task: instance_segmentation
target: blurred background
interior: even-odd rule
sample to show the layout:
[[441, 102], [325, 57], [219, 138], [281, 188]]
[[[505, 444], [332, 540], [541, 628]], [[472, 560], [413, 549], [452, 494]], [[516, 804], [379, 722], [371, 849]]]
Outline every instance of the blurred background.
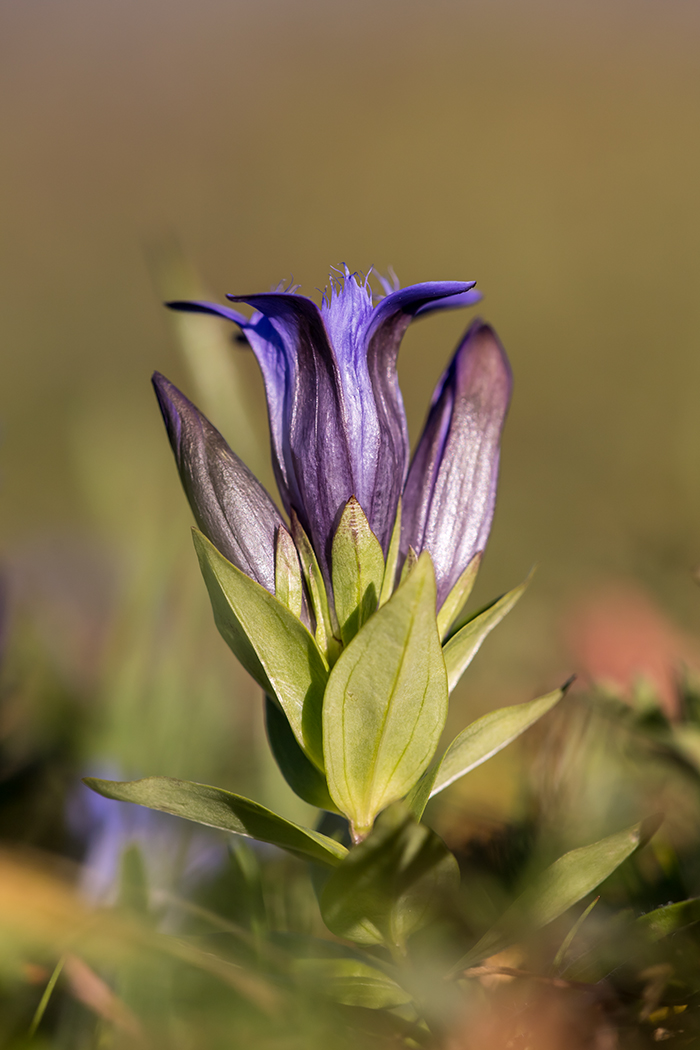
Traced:
[[[474, 0], [315, 2], [311, 0], [5, 0], [0, 4], [2, 385], [0, 389], [0, 510], [3, 671], [0, 729], [3, 837], [82, 858], [87, 834], [71, 807], [80, 774], [104, 770], [128, 777], [154, 772], [221, 784], [258, 798], [294, 818], [308, 816], [267, 759], [259, 698], [216, 633], [189, 539], [190, 518], [148, 378], [157, 367], [195, 400], [270, 487], [264, 400], [255, 362], [222, 322], [168, 315], [162, 298], [260, 291], [291, 277], [316, 298], [332, 265], [396, 270], [402, 284], [438, 279], [476, 279], [485, 298], [478, 312], [494, 324], [512, 360], [516, 391], [504, 438], [499, 503], [474, 607], [520, 582], [534, 562], [540, 567], [526, 597], [485, 647], [454, 697], [450, 731], [493, 706], [530, 699], [579, 672], [581, 706], [594, 682], [629, 702], [645, 683], [650, 702], [677, 719], [697, 663], [700, 598], [693, 570], [700, 560], [700, 196], [700, 9], [691, 0], [615, 2]], [[519, 820], [543, 789], [534, 770], [543, 735], [498, 757], [445, 800], [443, 827]], [[400, 373], [413, 440], [419, 431], [433, 387], [470, 316], [461, 312], [416, 323], [403, 342]], [[622, 798], [609, 760], [598, 755], [584, 827], [603, 828], [640, 809], [638, 785]], [[592, 730], [567, 715], [582, 749]], [[611, 734], [593, 731], [596, 749]]]

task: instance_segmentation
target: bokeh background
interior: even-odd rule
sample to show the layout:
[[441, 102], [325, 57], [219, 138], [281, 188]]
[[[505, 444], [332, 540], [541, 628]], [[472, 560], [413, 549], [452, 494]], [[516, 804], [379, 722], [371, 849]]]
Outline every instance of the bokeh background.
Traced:
[[[61, 814], [80, 772], [110, 768], [128, 775], [159, 773], [218, 783], [249, 793], [293, 816], [304, 814], [266, 758], [259, 699], [216, 634], [190, 545], [189, 517], [148, 378], [156, 367], [191, 395], [270, 485], [264, 402], [254, 360], [216, 320], [176, 320], [160, 306], [166, 296], [258, 292], [292, 276], [313, 297], [325, 285], [330, 265], [396, 270], [402, 282], [475, 278], [485, 297], [479, 312], [495, 325], [512, 359], [516, 392], [504, 439], [499, 504], [475, 604], [518, 584], [535, 561], [540, 567], [527, 596], [484, 648], [454, 699], [451, 729], [498, 703], [530, 699], [597, 661], [603, 644], [631, 616], [645, 640], [624, 662], [623, 679], [649, 651], [668, 677], [682, 660], [692, 664], [700, 610], [693, 568], [700, 559], [700, 196], [700, 8], [691, 0], [613, 2], [337, 0], [6, 0], [0, 5], [2, 385], [0, 389], [0, 527], [4, 601], [5, 679], [0, 726], [3, 754], [2, 835], [80, 855]], [[412, 436], [417, 436], [433, 386], [470, 317], [448, 315], [417, 323], [404, 339], [400, 371]], [[466, 784], [461, 805], [500, 815], [518, 806], [510, 752]], [[608, 594], [615, 598], [607, 620], [595, 620]]]

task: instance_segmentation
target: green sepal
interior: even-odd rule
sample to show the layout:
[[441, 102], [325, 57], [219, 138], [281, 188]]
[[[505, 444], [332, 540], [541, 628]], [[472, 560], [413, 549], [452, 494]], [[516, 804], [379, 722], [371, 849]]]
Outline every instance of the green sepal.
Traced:
[[154, 776], [134, 781], [117, 782], [88, 777], [83, 780], [88, 787], [107, 798], [136, 804], [181, 817], [202, 824], [249, 837], [272, 844], [306, 860], [312, 860], [328, 866], [336, 866], [347, 854], [346, 848], [331, 838], [287, 820], [253, 801], [220, 788], [166, 777]]
[[303, 583], [297, 550], [291, 536], [284, 527], [280, 526], [277, 531], [275, 546], [275, 597], [294, 614], [297, 618], [301, 618], [303, 605]]
[[329, 791], [339, 810], [349, 818], [356, 838], [361, 838], [371, 827], [376, 814], [408, 792], [428, 765], [436, 749], [447, 713], [447, 681], [437, 630], [435, 612], [436, 587], [432, 563], [427, 552], [422, 555], [411, 574], [382, 608], [368, 621], [339, 658], [330, 675], [324, 701], [323, 719], [325, 767]]
[[304, 801], [321, 809], [338, 812], [328, 792], [325, 777], [307, 757], [299, 746], [285, 714], [273, 699], [266, 694], [265, 706], [266, 730], [272, 753], [285, 780], [295, 793]]
[[321, 894], [320, 907], [325, 924], [335, 935], [366, 945], [383, 945], [404, 950], [408, 937], [439, 914], [459, 886], [459, 870], [456, 860], [438, 836], [428, 826], [417, 823], [404, 805], [399, 801], [380, 814], [369, 837], [349, 852], [343, 863], [332, 872]]
[[391, 596], [395, 585], [400, 546], [402, 511], [402, 501], [399, 497], [396, 515], [386, 559], [384, 574], [379, 599], [379, 607], [385, 604]]
[[316, 643], [330, 665], [334, 663], [340, 650], [339, 631], [334, 621], [332, 608], [329, 602], [325, 583], [313, 548], [295, 512], [291, 510], [290, 521], [293, 539], [296, 547], [312, 605], [316, 623], [315, 632]]
[[324, 659], [309, 631], [294, 614], [264, 588], [232, 564], [197, 530], [193, 530], [194, 540], [203, 576], [208, 589], [216, 624], [223, 638], [244, 666], [264, 690], [275, 697], [283, 709], [298, 742], [308, 757], [322, 770], [323, 766], [321, 726], [323, 698], [328, 672]]
[[470, 617], [466, 622], [459, 620], [443, 647], [443, 653], [448, 675], [449, 690], [452, 691], [478, 651], [486, 637], [503, 619], [518, 601], [531, 581], [532, 571], [523, 583]]
[[481, 564], [483, 553], [478, 551], [473, 557], [447, 596], [438, 612], [437, 620], [439, 633], [442, 640], [446, 638], [453, 622], [463, 608], [471, 593]]
[[584, 847], [575, 849], [563, 855], [542, 873], [516, 900], [499, 920], [451, 970], [451, 976], [502, 950], [526, 934], [537, 930], [556, 919], [604, 881], [636, 850], [647, 842], [658, 826], [658, 821], [644, 821]]
[[495, 710], [474, 721], [455, 738], [437, 764], [426, 772], [407, 797], [407, 803], [416, 817], [420, 818], [429, 799], [486, 761], [513, 741], [556, 705], [564, 696], [569, 683], [563, 687], [532, 701]]
[[385, 570], [384, 557], [380, 543], [372, 531], [362, 508], [354, 496], [348, 499], [332, 542], [332, 579], [335, 610], [343, 643], [347, 645], [377, 608]]
[[412, 546], [409, 546], [405, 560], [401, 570], [400, 581], [400, 585], [405, 582], [418, 560], [418, 556], [415, 550]]

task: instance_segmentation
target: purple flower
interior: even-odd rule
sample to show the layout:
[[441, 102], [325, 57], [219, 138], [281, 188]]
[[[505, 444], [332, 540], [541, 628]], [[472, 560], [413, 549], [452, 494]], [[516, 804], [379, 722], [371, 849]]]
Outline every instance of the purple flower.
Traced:
[[272, 593], [275, 589], [275, 542], [277, 529], [285, 526], [281, 515], [265, 489], [229, 447], [222, 436], [188, 399], [160, 373], [155, 372], [152, 379], [184, 489], [198, 526], [226, 558]]
[[[485, 545], [493, 512], [500, 434], [510, 395], [510, 371], [503, 351], [488, 326], [475, 323], [462, 341], [438, 388], [409, 472], [409, 442], [395, 362], [402, 337], [412, 319], [438, 310], [473, 305], [480, 297], [472, 282], [430, 282], [403, 288], [381, 281], [386, 294], [375, 303], [368, 281], [346, 269], [319, 306], [290, 289], [249, 296], [227, 296], [255, 308], [250, 319], [234, 309], [207, 302], [173, 302], [171, 308], [218, 315], [235, 322], [243, 331], [260, 365], [266, 390], [275, 473], [285, 511], [296, 514], [310, 539], [329, 587], [331, 542], [346, 501], [355, 495], [386, 554], [400, 496], [404, 493], [403, 551], [428, 549], [434, 560], [441, 602], [472, 556]], [[274, 533], [282, 523], [268, 495], [189, 401], [161, 376], [153, 378], [184, 485], [200, 527], [231, 561], [274, 592]]]
[[512, 376], [506, 354], [492, 329], [477, 319], [469, 328], [437, 386], [426, 423], [413, 457], [405, 486], [401, 549], [404, 557], [410, 545], [418, 554], [424, 549], [429, 550], [435, 568], [439, 607], [473, 556], [484, 549], [489, 534], [495, 503], [501, 433], [511, 394]]

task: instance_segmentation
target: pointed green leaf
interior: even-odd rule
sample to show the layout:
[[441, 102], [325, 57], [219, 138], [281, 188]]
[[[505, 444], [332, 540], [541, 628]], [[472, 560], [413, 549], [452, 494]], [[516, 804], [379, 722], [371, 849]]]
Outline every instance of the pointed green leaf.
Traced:
[[455, 859], [438, 836], [429, 828], [416, 822], [401, 802], [386, 809], [378, 818], [370, 835], [349, 853], [341, 865], [332, 872], [324, 887], [320, 901], [322, 915], [329, 929], [338, 936], [363, 944], [382, 944], [403, 949], [409, 936], [438, 915], [459, 885], [459, 869]]
[[641, 845], [648, 841], [648, 827], [642, 822], [587, 846], [572, 850], [561, 857], [542, 873], [509, 908], [501, 918], [459, 962], [451, 972], [452, 976], [483, 959], [502, 950], [528, 932], [535, 931], [551, 922], [599, 885]]
[[275, 597], [233, 565], [197, 530], [193, 530], [195, 546], [209, 594], [216, 624], [222, 636], [244, 666], [268, 694], [274, 695], [285, 713], [296, 738], [303, 750], [319, 768], [323, 769], [321, 717], [324, 691], [328, 674], [324, 660], [307, 628]]
[[165, 777], [155, 776], [128, 782], [114, 782], [90, 777], [83, 779], [87, 786], [107, 798], [133, 803], [174, 815], [202, 824], [254, 838], [277, 846], [297, 856], [331, 866], [337, 865], [347, 854], [347, 850], [333, 839], [287, 820], [253, 801], [216, 787]]
[[339, 634], [337, 627], [334, 623], [332, 610], [328, 598], [324, 579], [313, 548], [296, 514], [292, 511], [290, 520], [293, 538], [296, 546], [313, 608], [316, 624], [315, 636], [317, 645], [330, 664], [334, 663], [340, 648], [336, 632]]
[[450, 745], [439, 764], [430, 797], [435, 795], [503, 749], [554, 707], [565, 695], [567, 685], [532, 701], [495, 710], [474, 721], [461, 732]]
[[275, 552], [275, 597], [297, 617], [301, 618], [303, 603], [303, 586], [298, 554], [291, 536], [282, 526], [277, 529]]
[[332, 543], [332, 577], [335, 608], [343, 643], [347, 645], [377, 608], [385, 567], [381, 545], [372, 531], [362, 508], [356, 498], [351, 496], [345, 507]]
[[401, 531], [402, 509], [402, 502], [399, 498], [396, 516], [393, 528], [386, 560], [386, 564], [380, 594], [379, 603], [380, 607], [386, 603], [393, 593], [395, 584], [399, 553]]
[[523, 583], [475, 614], [465, 623], [458, 625], [443, 646], [443, 653], [448, 675], [450, 693], [452, 691], [489, 633], [494, 629], [514, 606], [525, 591], [532, 577], [532, 572]]
[[285, 714], [272, 698], [266, 695], [265, 702], [266, 726], [268, 738], [273, 755], [286, 781], [295, 793], [307, 803], [325, 810], [337, 812], [336, 808], [329, 795], [324, 775], [309, 760], [299, 746]]
[[421, 818], [428, 800], [458, 779], [486, 761], [505, 747], [556, 705], [564, 697], [569, 682], [564, 687], [530, 702], [499, 709], [476, 720], [467, 727], [456, 737], [440, 760], [424, 774], [407, 796], [405, 801], [417, 819]]
[[475, 583], [482, 559], [482, 552], [477, 552], [473, 557], [446, 598], [438, 613], [438, 630], [442, 640], [446, 637], [453, 622], [467, 601]]
[[433, 568], [428, 553], [424, 553], [407, 579], [384, 606], [374, 614], [341, 655], [330, 675], [324, 702], [324, 754], [329, 791], [339, 809], [348, 816], [358, 837], [367, 832], [379, 811], [408, 792], [433, 757], [447, 712], [447, 682], [437, 630], [435, 612], [436, 589]]

